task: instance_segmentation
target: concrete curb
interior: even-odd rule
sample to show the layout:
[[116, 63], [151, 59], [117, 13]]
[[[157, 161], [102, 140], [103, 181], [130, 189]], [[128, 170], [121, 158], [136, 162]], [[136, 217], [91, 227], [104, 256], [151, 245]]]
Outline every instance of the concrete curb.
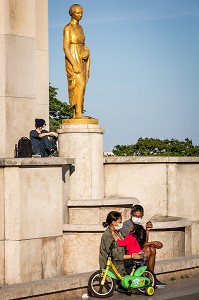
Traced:
[[71, 291], [71, 295], [73, 290], [78, 289], [87, 288], [88, 279], [92, 272], [87, 272], [89, 273], [75, 274], [66, 276], [50, 278], [51, 279], [46, 279], [35, 281], [24, 283], [9, 285], [5, 285], [1, 287], [0, 292], [0, 299], [5, 300], [27, 298], [35, 296], [50, 294], [65, 291]]

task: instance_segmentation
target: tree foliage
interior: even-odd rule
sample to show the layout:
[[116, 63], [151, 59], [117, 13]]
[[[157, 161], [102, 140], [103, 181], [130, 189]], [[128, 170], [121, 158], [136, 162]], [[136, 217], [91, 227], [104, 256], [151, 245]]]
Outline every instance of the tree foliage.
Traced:
[[114, 155], [119, 156], [199, 156], [199, 146], [194, 146], [191, 140], [187, 138], [183, 141], [180, 141], [176, 139], [170, 139], [172, 140], [167, 139], [163, 140], [151, 138], [139, 138], [136, 144], [130, 145], [118, 145], [114, 146], [113, 151]]
[[60, 127], [62, 119], [67, 118], [72, 118], [73, 114], [71, 110], [69, 105], [65, 102], [63, 102], [57, 99], [57, 92], [58, 88], [53, 87], [50, 82], [49, 85], [49, 106], [50, 124], [50, 131], [55, 131], [56, 129]]

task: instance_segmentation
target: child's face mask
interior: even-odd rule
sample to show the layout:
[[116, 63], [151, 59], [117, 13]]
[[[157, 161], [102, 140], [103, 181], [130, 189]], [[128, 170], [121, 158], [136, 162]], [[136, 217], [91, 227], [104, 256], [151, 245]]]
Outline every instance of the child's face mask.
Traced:
[[142, 218], [134, 217], [132, 217], [132, 222], [135, 224], [139, 224], [140, 225], [142, 221]]

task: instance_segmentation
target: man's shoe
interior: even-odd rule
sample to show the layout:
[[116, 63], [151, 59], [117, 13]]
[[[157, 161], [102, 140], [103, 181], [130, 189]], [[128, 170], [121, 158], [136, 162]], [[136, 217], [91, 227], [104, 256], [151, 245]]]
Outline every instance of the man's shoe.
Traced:
[[54, 149], [51, 149], [49, 157], [58, 157], [58, 151]]
[[156, 279], [156, 288], [163, 288], [167, 286], [167, 284], [159, 281], [160, 280]]
[[130, 292], [121, 285], [119, 285], [117, 289], [116, 287], [116, 291], [119, 293], [130, 294], [132, 293]]

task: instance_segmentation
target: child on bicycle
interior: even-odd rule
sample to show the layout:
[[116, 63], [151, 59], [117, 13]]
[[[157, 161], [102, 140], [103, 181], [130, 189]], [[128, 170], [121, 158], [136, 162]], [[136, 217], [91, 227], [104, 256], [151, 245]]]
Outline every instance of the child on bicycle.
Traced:
[[146, 235], [141, 226], [135, 224], [129, 233], [125, 238], [120, 234], [119, 234], [114, 231], [113, 230], [112, 234], [118, 246], [123, 247], [125, 246], [126, 248], [126, 253], [127, 255], [131, 255], [131, 258], [133, 258], [132, 255], [134, 254], [138, 254], [138, 257], [136, 258], [146, 258], [146, 256], [144, 252], [142, 251], [143, 245], [145, 241], [146, 237], [145, 235]]

